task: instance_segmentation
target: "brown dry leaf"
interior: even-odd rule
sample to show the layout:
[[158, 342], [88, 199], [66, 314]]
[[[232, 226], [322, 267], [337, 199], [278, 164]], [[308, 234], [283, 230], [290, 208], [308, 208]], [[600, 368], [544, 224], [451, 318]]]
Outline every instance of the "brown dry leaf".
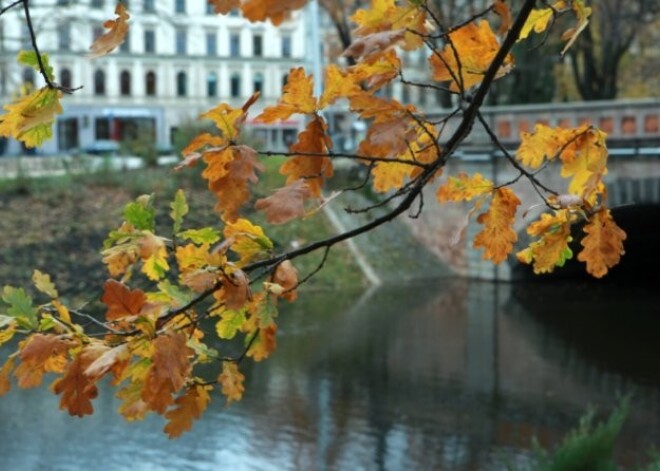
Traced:
[[185, 394], [176, 399], [175, 403], [176, 408], [167, 412], [164, 417], [169, 421], [163, 429], [170, 439], [178, 437], [185, 432], [191, 429], [193, 420], [199, 419], [208, 406], [210, 399], [209, 392], [213, 386], [196, 384], [187, 389]]
[[275, 351], [277, 343], [276, 340], [277, 325], [273, 323], [260, 329], [255, 339], [248, 350], [246, 355], [254, 360], [258, 362], [268, 358], [269, 355]]
[[224, 303], [227, 309], [232, 310], [239, 310], [251, 299], [251, 292], [249, 283], [249, 279], [245, 273], [241, 270], [235, 270], [229, 275], [225, 276], [221, 290], [214, 293], [214, 297], [219, 301]]
[[106, 318], [109, 322], [121, 319], [127, 316], [137, 316], [146, 302], [146, 296], [140, 289], [131, 290], [122, 283], [112, 280], [107, 280], [104, 285], [104, 293], [100, 300], [108, 307], [106, 314]]
[[308, 0], [243, 0], [242, 8], [243, 16], [253, 22], [259, 22], [267, 19], [271, 21], [273, 25], [277, 26], [290, 17], [292, 12], [305, 6]]
[[501, 21], [500, 25], [498, 29], [498, 35], [502, 36], [507, 33], [511, 26], [512, 22], [512, 15], [509, 7], [505, 0], [495, 0], [492, 6], [495, 13], [499, 16]]
[[105, 28], [110, 30], [97, 38], [90, 47], [89, 58], [97, 58], [108, 54], [123, 42], [128, 32], [128, 26], [127, 22], [130, 17], [123, 3], [119, 2], [116, 7], [115, 13], [118, 17], [114, 20], [107, 20], [103, 25]]
[[85, 372], [92, 363], [104, 353], [107, 348], [101, 345], [92, 345], [85, 348], [79, 352], [68, 366], [63, 377], [54, 381], [51, 387], [54, 393], [58, 395], [62, 394], [60, 401], [60, 409], [68, 411], [70, 415], [81, 417], [85, 415], [91, 415], [94, 411], [91, 400], [96, 398], [98, 394], [98, 390], [95, 383], [98, 378], [86, 375]]
[[292, 303], [297, 298], [298, 274], [297, 270], [291, 261], [286, 260], [279, 264], [273, 276], [272, 281], [283, 288], [282, 298]]
[[141, 398], [150, 409], [162, 415], [170, 405], [174, 403], [173, 395], [180, 390], [188, 379], [192, 370], [190, 359], [195, 352], [187, 346], [187, 336], [181, 332], [169, 332], [159, 336], [152, 342], [154, 350], [151, 366], [148, 371], [141, 394]]
[[376, 32], [359, 38], [353, 41], [349, 47], [344, 51], [343, 56], [348, 57], [352, 57], [357, 61], [364, 61], [375, 56], [380, 56], [403, 40], [406, 32], [405, 28], [396, 30]]
[[277, 190], [271, 196], [257, 200], [255, 204], [255, 209], [264, 211], [268, 222], [275, 225], [282, 224], [294, 219], [305, 215], [304, 201], [311, 196], [310, 190], [305, 180], [299, 179], [291, 184]]
[[34, 334], [21, 342], [19, 357], [21, 362], [15, 369], [13, 373], [17, 379], [19, 388], [31, 388], [40, 386], [43, 378], [43, 373], [50, 372], [61, 373], [66, 369], [68, 351], [72, 346], [72, 342], [59, 335], [51, 334]]

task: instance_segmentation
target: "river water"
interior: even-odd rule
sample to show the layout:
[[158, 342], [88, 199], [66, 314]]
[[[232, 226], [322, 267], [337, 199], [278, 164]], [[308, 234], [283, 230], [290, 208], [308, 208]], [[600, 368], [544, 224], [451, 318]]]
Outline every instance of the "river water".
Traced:
[[616, 449], [619, 462], [627, 469], [644, 460], [645, 450], [660, 443], [660, 344], [657, 340], [660, 323], [660, 293], [633, 286], [558, 284], [500, 284], [442, 280], [435, 283], [385, 288], [368, 292], [306, 293], [301, 300], [281, 310], [278, 352], [265, 363], [246, 365], [246, 394], [243, 401], [228, 408], [218, 394], [207, 412], [186, 436], [170, 442], [161, 431], [164, 421], [155, 415], [140, 423], [127, 423], [115, 412], [118, 404], [110, 390], [102, 390], [93, 416], [77, 420], [57, 410], [57, 399], [45, 389], [11, 392], [0, 400], [0, 469], [15, 470], [285, 470], [289, 469], [390, 470], [500, 470], [507, 462], [523, 466], [529, 461], [532, 436], [548, 447], [556, 444], [591, 404], [605, 413], [613, 408], [618, 394], [633, 393], [632, 410]]

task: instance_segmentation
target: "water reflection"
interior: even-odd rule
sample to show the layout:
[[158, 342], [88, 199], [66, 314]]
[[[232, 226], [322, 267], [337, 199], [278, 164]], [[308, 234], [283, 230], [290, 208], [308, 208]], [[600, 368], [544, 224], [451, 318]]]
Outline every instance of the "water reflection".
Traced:
[[660, 372], [654, 363], [660, 347], [651, 339], [660, 322], [652, 317], [659, 296], [636, 292], [622, 306], [617, 297], [587, 290], [510, 285], [441, 281], [431, 286], [391, 287], [371, 293], [309, 294], [282, 313], [279, 350], [272, 360], [248, 368], [247, 396], [241, 403], [226, 409], [220, 396], [207, 414], [180, 440], [168, 441], [160, 431], [164, 423], [157, 416], [136, 424], [127, 424], [115, 414], [117, 404], [107, 390], [96, 403], [96, 415], [79, 421], [57, 411], [57, 400], [44, 391], [12, 392], [0, 401], [0, 452], [4, 469], [38, 470], [117, 469], [267, 469], [445, 469], [450, 470], [505, 469], [502, 457], [524, 464], [534, 434], [545, 444], [554, 444], [575, 422], [589, 403], [611, 408], [617, 393], [635, 389], [634, 411], [626, 427], [618, 454], [622, 464], [630, 466], [640, 460], [646, 448], [657, 443], [660, 436]]

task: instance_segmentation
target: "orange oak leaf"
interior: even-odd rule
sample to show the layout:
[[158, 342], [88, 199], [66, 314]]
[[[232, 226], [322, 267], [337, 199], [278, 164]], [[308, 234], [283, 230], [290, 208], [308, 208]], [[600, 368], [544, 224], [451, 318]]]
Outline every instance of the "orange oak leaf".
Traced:
[[66, 365], [68, 361], [67, 356], [69, 349], [74, 345], [71, 341], [59, 335], [51, 334], [34, 334], [21, 343], [19, 358], [21, 362], [15, 369], [13, 373], [17, 379], [19, 388], [31, 388], [40, 386], [43, 378], [43, 373], [49, 372], [62, 373], [65, 369]]
[[455, 177], [449, 177], [445, 183], [438, 188], [436, 195], [439, 202], [444, 202], [451, 201], [455, 202], [464, 201], [470, 201], [478, 197], [492, 192], [494, 188], [494, 183], [485, 178], [479, 173], [469, 176], [466, 172], [461, 172]]
[[588, 130], [588, 126], [584, 126], [577, 128], [563, 128], [559, 127], [553, 128], [540, 123], [535, 126], [534, 132], [530, 133], [526, 132], [521, 132], [520, 137], [521, 143], [516, 153], [516, 158], [523, 164], [531, 168], [537, 168], [544, 164], [546, 160], [552, 160], [558, 157], [568, 144], [578, 136]]
[[404, 40], [402, 46], [408, 50], [416, 48], [423, 44], [422, 36], [430, 30], [427, 26], [425, 10], [417, 6], [412, 2], [403, 2], [398, 6], [396, 0], [372, 0], [368, 8], [358, 10], [350, 19], [359, 26], [354, 31], [354, 36], [363, 36], [384, 31], [405, 30]]
[[140, 289], [131, 290], [122, 283], [115, 280], [107, 280], [104, 284], [104, 293], [100, 299], [108, 308], [105, 316], [108, 321], [116, 321], [128, 316], [137, 316], [140, 312], [146, 302], [146, 296]]
[[239, 8], [241, 0], [207, 0], [209, 4], [213, 6], [216, 13], [221, 14], [225, 14], [229, 13], [233, 9]]
[[257, 122], [269, 123], [280, 120], [284, 120], [297, 113], [303, 114], [307, 114], [315, 112], [317, 108], [317, 101], [313, 94], [313, 77], [306, 75], [303, 68], [299, 67], [291, 70], [288, 76], [287, 82], [283, 89], [282, 95], [277, 105], [266, 107], [262, 113], [254, 119]]
[[[430, 62], [434, 80], [442, 82], [451, 82], [450, 90], [457, 92], [466, 90], [481, 83], [484, 74], [490, 66], [500, 47], [496, 37], [487, 21], [483, 20], [478, 22], [470, 22], [449, 34], [451, 44], [446, 45], [442, 52], [431, 55]], [[495, 76], [499, 78], [507, 74], [513, 66], [513, 56], [509, 53]]]
[[239, 208], [249, 200], [250, 196], [249, 184], [258, 182], [256, 171], [263, 171], [264, 167], [257, 161], [257, 153], [251, 148], [244, 145], [236, 145], [224, 149], [219, 153], [205, 153], [204, 158], [207, 167], [201, 175], [208, 180], [208, 187], [218, 200], [215, 207], [216, 211], [221, 214], [225, 221], [230, 222], [237, 220]]
[[218, 136], [208, 133], [203, 133], [196, 136], [182, 151], [182, 155], [184, 160], [175, 166], [175, 170], [180, 170], [184, 167], [192, 167], [204, 156], [204, 151], [213, 152], [222, 152], [227, 145], [227, 139], [222, 136]]
[[591, 204], [596, 204], [595, 197], [603, 188], [600, 182], [603, 176], [607, 174], [608, 151], [605, 142], [606, 133], [594, 128], [589, 128], [584, 132], [578, 133], [576, 138], [571, 141], [560, 155], [562, 163], [561, 177], [572, 177], [567, 191], [571, 194], [581, 196]]
[[97, 397], [98, 393], [98, 389], [95, 383], [96, 378], [86, 375], [85, 372], [92, 363], [107, 350], [107, 347], [96, 345], [91, 345], [80, 351], [69, 364], [63, 377], [54, 381], [51, 387], [54, 393], [62, 396], [60, 400], [60, 409], [68, 411], [70, 415], [81, 417], [85, 415], [91, 415], [94, 411], [91, 401]]
[[108, 54], [118, 46], [123, 43], [128, 32], [128, 21], [130, 16], [122, 2], [117, 4], [115, 11], [116, 19], [105, 21], [103, 25], [108, 31], [99, 37], [91, 44], [90, 49], [89, 58], [97, 58]]
[[173, 395], [180, 390], [188, 379], [192, 370], [190, 358], [195, 352], [187, 346], [187, 336], [182, 332], [167, 332], [166, 334], [160, 335], [152, 342], [154, 350], [151, 366], [148, 371], [141, 394], [141, 398], [150, 410], [163, 414], [170, 405], [174, 403]]
[[304, 201], [312, 195], [306, 181], [302, 179], [298, 179], [291, 184], [277, 190], [269, 197], [257, 200], [255, 204], [255, 209], [264, 211], [268, 222], [272, 224], [283, 224], [291, 220], [305, 215]]
[[[371, 92], [385, 85], [398, 77], [402, 66], [401, 61], [394, 50], [389, 50], [382, 54], [369, 58], [351, 68], [351, 76], [353, 79], [364, 83], [367, 89]], [[354, 95], [360, 92], [355, 92]]]
[[515, 220], [516, 211], [521, 202], [512, 190], [505, 188], [500, 188], [495, 190], [488, 211], [478, 216], [477, 222], [484, 226], [483, 230], [475, 236], [473, 244], [475, 248], [484, 247], [483, 258], [491, 261], [497, 264], [505, 260], [513, 249], [513, 245], [517, 240], [517, 235], [513, 227]]
[[227, 405], [234, 401], [241, 401], [245, 388], [244, 384], [245, 376], [239, 371], [237, 362], [224, 361], [222, 371], [218, 378], [218, 381], [222, 388], [221, 390], [227, 399]]
[[[287, 176], [287, 185], [291, 184], [300, 179], [307, 181], [311, 197], [320, 197], [324, 179], [332, 177], [333, 173], [333, 166], [330, 158], [324, 156], [333, 145], [327, 134], [327, 125], [321, 117], [316, 116], [308, 124], [304, 131], [299, 134], [298, 141], [290, 147], [290, 152], [294, 154], [298, 153], [302, 154], [288, 159], [280, 168], [280, 173]], [[313, 154], [312, 156], [304, 154]]]
[[607, 274], [609, 269], [618, 264], [624, 252], [623, 242], [627, 237], [626, 233], [615, 223], [608, 209], [602, 208], [591, 216], [588, 222], [583, 229], [586, 235], [581, 242], [583, 249], [578, 255], [578, 260], [586, 263], [587, 272], [597, 278], [601, 278]]
[[239, 310], [251, 299], [251, 293], [248, 276], [241, 270], [239, 269], [224, 277], [221, 290], [214, 293], [214, 297], [219, 301], [224, 303], [227, 309], [232, 310]]
[[498, 29], [498, 35], [503, 36], [510, 29], [512, 22], [512, 16], [511, 11], [508, 5], [505, 0], [494, 0], [492, 6], [493, 10], [500, 18], [500, 25]]
[[277, 26], [290, 17], [292, 12], [301, 8], [307, 3], [307, 0], [243, 0], [242, 8], [243, 16], [253, 22], [265, 21], [266, 19], [270, 20], [273, 25]]
[[185, 394], [177, 398], [175, 402], [176, 407], [165, 414], [165, 418], [169, 421], [164, 427], [164, 431], [170, 439], [178, 437], [187, 431], [191, 429], [193, 420], [197, 420], [207, 408], [210, 401], [209, 391], [213, 388], [209, 385], [204, 385], [196, 384], [191, 386], [186, 390]]
[[252, 342], [252, 343], [246, 354], [249, 357], [253, 358], [253, 360], [258, 362], [268, 358], [269, 355], [275, 351], [277, 343], [276, 340], [277, 325], [273, 323], [260, 328], [256, 337]]
[[0, 369], [0, 397], [10, 391], [11, 385], [9, 378], [10, 374], [14, 368], [15, 360], [13, 356], [8, 358], [4, 365]]

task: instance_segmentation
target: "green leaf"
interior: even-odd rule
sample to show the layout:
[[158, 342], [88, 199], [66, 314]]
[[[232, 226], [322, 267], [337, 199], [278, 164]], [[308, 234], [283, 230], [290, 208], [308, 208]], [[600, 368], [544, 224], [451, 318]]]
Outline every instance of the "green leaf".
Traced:
[[153, 195], [143, 195], [135, 199], [137, 200], [126, 205], [123, 215], [125, 220], [139, 230], [147, 230], [155, 232], [155, 210], [153, 206]]
[[245, 314], [245, 310], [224, 310], [221, 314], [222, 319], [216, 323], [216, 332], [221, 339], [232, 339], [243, 325], [246, 321]]
[[188, 304], [192, 299], [191, 292], [187, 291], [176, 285], [173, 285], [168, 279], [160, 282], [157, 286], [160, 291], [157, 293], [152, 293], [148, 294], [149, 300], [158, 301], [171, 302], [173, 301], [176, 306], [182, 306]]
[[170, 215], [174, 221], [173, 230], [175, 234], [180, 232], [183, 221], [184, 216], [189, 212], [189, 207], [186, 200], [185, 193], [180, 188], [176, 193], [175, 198], [171, 205], [172, 213], [171, 211]]
[[7, 312], [8, 315], [15, 318], [19, 323], [19, 325], [32, 329], [37, 327], [37, 310], [33, 307], [31, 298], [26, 293], [23, 288], [16, 288], [9, 286], [4, 286], [2, 300], [10, 306]]
[[187, 230], [178, 234], [181, 238], [190, 240], [196, 244], [212, 244], [221, 239], [220, 232], [210, 227], [203, 227], [205, 228]]
[[[24, 50], [21, 50], [18, 55], [17, 59], [19, 63], [26, 66], [34, 68], [35, 70], [40, 71], [37, 55], [33, 50], [28, 51]], [[50, 82], [55, 80], [53, 69], [49, 62], [48, 54], [44, 53], [41, 56], [41, 60], [44, 67], [44, 70]]]

